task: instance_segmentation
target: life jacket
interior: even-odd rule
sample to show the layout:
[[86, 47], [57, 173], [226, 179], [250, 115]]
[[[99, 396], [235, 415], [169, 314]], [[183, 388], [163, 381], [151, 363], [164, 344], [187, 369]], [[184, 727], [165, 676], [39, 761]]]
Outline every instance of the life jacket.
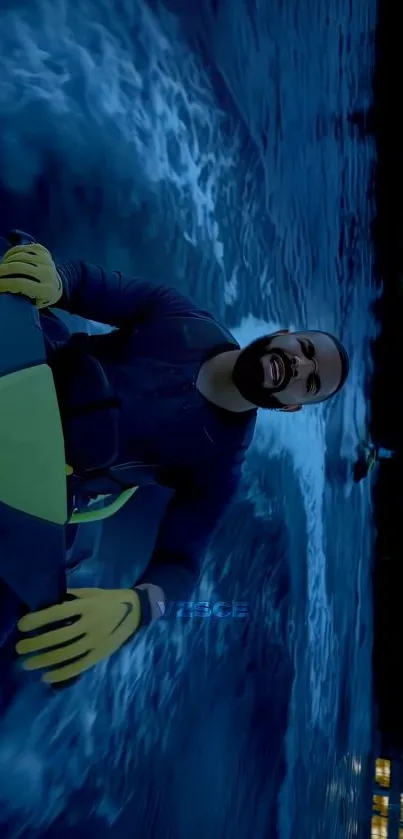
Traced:
[[[119, 451], [120, 406], [99, 357], [98, 348], [110, 346], [113, 352], [113, 344], [122, 340], [121, 329], [102, 335], [75, 334], [70, 337], [65, 354], [66, 363], [69, 367], [68, 405], [63, 405], [63, 350], [60, 355], [62, 362], [52, 366], [59, 399], [66, 439], [74, 439], [75, 460], [72, 475], [68, 477], [69, 494], [78, 508], [84, 507], [93, 499], [99, 496], [121, 495], [131, 488], [149, 484], [158, 484], [173, 488], [177, 482], [177, 476], [163, 469], [160, 464], [149, 464], [135, 461], [123, 463], [119, 462]], [[162, 353], [164, 347], [171, 348], [174, 341], [178, 354], [199, 351], [207, 356], [217, 348], [230, 345], [235, 349], [239, 346], [229, 331], [209, 317], [196, 314], [192, 316], [172, 316], [164, 318], [162, 341], [159, 335]], [[75, 389], [74, 377], [71, 373], [75, 351], [79, 354], [80, 381]], [[83, 376], [88, 385], [83, 389]], [[70, 460], [66, 451], [66, 460]]]

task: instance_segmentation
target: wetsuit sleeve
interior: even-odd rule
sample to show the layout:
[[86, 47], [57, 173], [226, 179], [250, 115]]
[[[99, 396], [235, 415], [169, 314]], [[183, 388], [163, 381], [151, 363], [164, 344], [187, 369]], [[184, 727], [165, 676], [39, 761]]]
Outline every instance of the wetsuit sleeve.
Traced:
[[187, 313], [196, 307], [191, 301], [174, 288], [139, 278], [128, 277], [117, 271], [107, 271], [101, 267], [80, 261], [68, 263], [55, 263], [63, 285], [63, 296], [56, 306], [81, 317], [120, 328], [133, 326], [137, 323], [160, 314], [174, 314]]
[[150, 562], [142, 577], [135, 585], [142, 583], [150, 583], [160, 586], [163, 590], [167, 601], [187, 600], [198, 583], [203, 556], [216, 526], [230, 502], [236, 494], [239, 484], [241, 472], [240, 466], [232, 464], [219, 467], [215, 461], [214, 465], [205, 467], [197, 472], [190, 474], [173, 496], [168, 506], [160, 528], [155, 548]]

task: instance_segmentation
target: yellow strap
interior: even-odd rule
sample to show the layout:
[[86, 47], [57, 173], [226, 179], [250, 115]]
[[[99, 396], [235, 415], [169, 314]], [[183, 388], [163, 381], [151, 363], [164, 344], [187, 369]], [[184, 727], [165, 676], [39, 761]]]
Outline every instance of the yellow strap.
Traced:
[[123, 491], [113, 502], [107, 506], [101, 509], [97, 510], [73, 513], [68, 523], [77, 524], [99, 521], [107, 518], [113, 515], [123, 507], [135, 493], [138, 487], [134, 487]]

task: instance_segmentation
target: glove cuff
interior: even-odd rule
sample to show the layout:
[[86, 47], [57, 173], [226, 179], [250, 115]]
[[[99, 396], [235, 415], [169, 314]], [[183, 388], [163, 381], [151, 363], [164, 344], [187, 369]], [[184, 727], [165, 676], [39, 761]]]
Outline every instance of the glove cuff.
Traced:
[[133, 587], [133, 589], [136, 593], [139, 599], [140, 603], [140, 622], [138, 628], [149, 625], [152, 621], [152, 615], [150, 602], [148, 593], [146, 590]]

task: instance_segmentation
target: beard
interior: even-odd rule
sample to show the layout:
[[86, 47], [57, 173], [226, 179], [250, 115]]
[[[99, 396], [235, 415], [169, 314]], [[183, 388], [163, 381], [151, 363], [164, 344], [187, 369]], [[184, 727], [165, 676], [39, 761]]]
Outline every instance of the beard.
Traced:
[[[292, 377], [292, 370], [288, 356], [284, 351], [276, 347], [271, 349], [272, 340], [278, 335], [276, 334], [259, 338], [250, 344], [241, 351], [235, 363], [232, 374], [233, 383], [243, 398], [248, 402], [257, 407], [273, 409], [278, 409], [283, 407], [275, 395], [282, 392], [288, 385]], [[283, 362], [285, 374], [283, 380], [279, 385], [269, 388], [264, 386], [264, 370], [262, 361], [265, 356], [269, 356], [272, 354], [280, 358]]]

